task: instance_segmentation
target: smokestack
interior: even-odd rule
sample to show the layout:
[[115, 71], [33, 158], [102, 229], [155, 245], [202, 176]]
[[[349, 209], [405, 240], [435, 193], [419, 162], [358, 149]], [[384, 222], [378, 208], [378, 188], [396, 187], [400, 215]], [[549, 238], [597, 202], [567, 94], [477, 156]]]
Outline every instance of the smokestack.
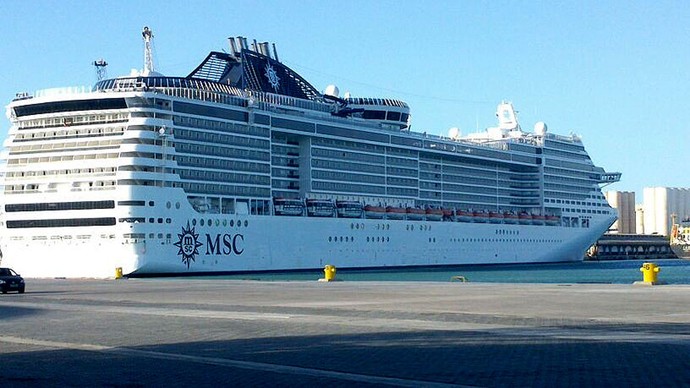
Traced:
[[230, 37], [228, 39], [230, 47], [231, 53], [233, 56], [237, 56], [237, 49], [236, 47], [234, 38]]
[[280, 61], [279, 60], [276, 48], [275, 43], [273, 43], [272, 46], [273, 48], [274, 58], [276, 61]]
[[261, 54], [262, 54], [270, 58], [271, 56], [270, 54], [268, 42], [264, 42], [260, 43]]
[[245, 49], [247, 49], [247, 39], [241, 36], [236, 37], [240, 50]]

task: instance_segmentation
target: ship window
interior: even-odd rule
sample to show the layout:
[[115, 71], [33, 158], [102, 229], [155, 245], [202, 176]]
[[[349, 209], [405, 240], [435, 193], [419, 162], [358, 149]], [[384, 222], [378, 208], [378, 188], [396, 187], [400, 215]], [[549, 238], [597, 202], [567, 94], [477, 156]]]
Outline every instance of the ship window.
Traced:
[[234, 227], [234, 220], [230, 220], [230, 227]]
[[387, 114], [387, 120], [392, 121], [399, 121], [400, 119], [401, 113], [399, 112], [389, 111]]
[[205, 219], [200, 219], [199, 224], [201, 225], [199, 226], [204, 226], [205, 221], [203, 220]]
[[149, 218], [149, 222], [148, 220], [149, 223], [154, 223], [155, 222], [154, 218]]
[[108, 218], [92, 218], [70, 219], [54, 219], [32, 220], [11, 221], [7, 221], [7, 228], [31, 228], [54, 227], [75, 227], [98, 226], [111, 226], [116, 224], [116, 220], [113, 216]]
[[367, 119], [384, 120], [386, 116], [386, 112], [385, 111], [373, 110], [365, 110], [362, 114], [362, 118]]
[[163, 223], [163, 219], [162, 218], [158, 218], [157, 222], [159, 223]]

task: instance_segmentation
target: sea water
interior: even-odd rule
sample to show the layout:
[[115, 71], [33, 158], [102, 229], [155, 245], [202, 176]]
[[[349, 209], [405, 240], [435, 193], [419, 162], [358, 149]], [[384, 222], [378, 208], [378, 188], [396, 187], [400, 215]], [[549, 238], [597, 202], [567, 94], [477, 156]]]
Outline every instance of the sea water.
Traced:
[[[625, 261], [590, 261], [569, 263], [498, 265], [470, 265], [434, 268], [430, 267], [423, 268], [366, 270], [360, 269], [337, 269], [336, 279], [346, 281], [410, 281], [449, 282], [454, 277], [461, 276], [469, 282], [520, 283], [596, 283], [629, 284], [642, 280], [641, 268], [644, 261], [627, 260]], [[668, 284], [690, 284], [690, 261], [678, 260], [657, 260], [653, 262], [660, 267], [658, 281]], [[298, 281], [313, 280], [324, 277], [323, 271], [315, 271], [272, 273], [258, 273], [223, 276], [223, 278], [269, 281]]]

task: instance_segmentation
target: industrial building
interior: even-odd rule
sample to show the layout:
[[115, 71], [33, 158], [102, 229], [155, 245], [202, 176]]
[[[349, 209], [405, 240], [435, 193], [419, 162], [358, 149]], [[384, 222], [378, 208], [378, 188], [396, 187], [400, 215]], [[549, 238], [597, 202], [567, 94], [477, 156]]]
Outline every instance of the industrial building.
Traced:
[[609, 229], [608, 233], [615, 234], [637, 234], [636, 221], [635, 196], [635, 192], [619, 191], [606, 191], [605, 196], [610, 205], [618, 211], [618, 219]]

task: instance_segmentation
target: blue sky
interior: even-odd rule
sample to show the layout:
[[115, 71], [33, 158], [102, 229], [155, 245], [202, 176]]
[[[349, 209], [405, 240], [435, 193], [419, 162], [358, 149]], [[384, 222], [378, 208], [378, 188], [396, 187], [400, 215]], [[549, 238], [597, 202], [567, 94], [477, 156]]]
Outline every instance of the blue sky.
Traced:
[[[505, 99], [515, 103], [523, 129], [531, 130], [536, 121], [545, 121], [552, 133], [581, 135], [592, 160], [609, 171], [623, 172], [622, 181], [606, 189], [636, 191], [640, 203], [643, 186], [690, 187], [690, 177], [683, 168], [690, 160], [690, 121], [682, 116], [690, 99], [690, 9], [684, 1], [359, 1], [147, 1], [32, 1], [6, 0], [0, 3], [0, 54], [0, 99], [5, 106], [17, 93], [54, 87], [90, 85], [97, 79], [91, 62], [103, 58], [108, 62], [108, 76], [115, 77], [143, 67], [142, 26], [150, 26], [154, 30], [155, 68], [166, 75], [185, 76], [212, 50], [227, 50], [227, 36], [239, 36], [276, 43], [279, 58], [322, 91], [330, 83], [359, 97], [388, 97], [404, 100], [411, 106], [413, 130], [445, 135], [450, 127], [459, 127], [464, 134], [494, 125], [496, 104]], [[10, 123], [3, 118], [0, 134], [4, 139]]]

